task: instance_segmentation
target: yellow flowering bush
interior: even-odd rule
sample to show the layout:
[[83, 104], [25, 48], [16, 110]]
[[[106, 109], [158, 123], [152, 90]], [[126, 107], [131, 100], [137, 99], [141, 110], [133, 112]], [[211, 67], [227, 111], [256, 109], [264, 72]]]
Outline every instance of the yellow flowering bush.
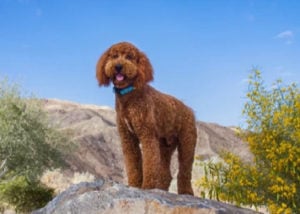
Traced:
[[[228, 153], [223, 155], [224, 163], [215, 164], [211, 163], [205, 165], [205, 176], [198, 183], [204, 190], [208, 190], [208, 196], [220, 200], [233, 202], [239, 205], [248, 205], [257, 207], [261, 205], [268, 206], [270, 213], [300, 213], [300, 95], [299, 90], [295, 84], [284, 86], [281, 81], [277, 81], [273, 86], [271, 90], [267, 90], [264, 86], [260, 71], [254, 70], [249, 79], [249, 91], [247, 95], [248, 100], [242, 112], [246, 115], [247, 129], [239, 135], [248, 143], [250, 149], [254, 156], [253, 163], [244, 163], [238, 156]], [[201, 195], [205, 196], [204, 191]]]

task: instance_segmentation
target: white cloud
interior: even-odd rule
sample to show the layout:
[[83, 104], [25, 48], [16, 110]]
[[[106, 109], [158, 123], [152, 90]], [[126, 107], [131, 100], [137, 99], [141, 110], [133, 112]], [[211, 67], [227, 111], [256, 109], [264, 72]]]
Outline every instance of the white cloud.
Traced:
[[286, 31], [284, 31], [278, 34], [276, 37], [282, 39], [289, 39], [294, 37], [294, 33], [292, 31], [288, 30]]
[[282, 32], [281, 32], [275, 36], [275, 38], [283, 40], [285, 43], [286, 44], [292, 44], [294, 39], [294, 35], [295, 36], [293, 31], [289, 30], [287, 30]]

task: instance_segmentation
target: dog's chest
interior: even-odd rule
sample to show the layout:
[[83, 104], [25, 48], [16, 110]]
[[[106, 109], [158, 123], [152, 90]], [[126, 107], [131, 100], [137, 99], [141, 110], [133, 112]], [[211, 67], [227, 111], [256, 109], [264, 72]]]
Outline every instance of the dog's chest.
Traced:
[[130, 133], [131, 132], [133, 135], [134, 131], [134, 130], [131, 124], [127, 118], [125, 118], [127, 117], [123, 118], [124, 123]]
[[138, 104], [135, 103], [135, 104], [130, 103], [126, 105], [122, 104], [123, 103], [118, 103], [116, 110], [117, 110], [117, 115], [119, 119], [119, 122], [121, 122], [123, 128], [127, 129], [130, 133], [135, 134], [137, 128], [141, 127], [137, 124], [142, 124], [142, 122], [141, 118], [144, 118], [142, 113], [140, 112], [140, 108]]

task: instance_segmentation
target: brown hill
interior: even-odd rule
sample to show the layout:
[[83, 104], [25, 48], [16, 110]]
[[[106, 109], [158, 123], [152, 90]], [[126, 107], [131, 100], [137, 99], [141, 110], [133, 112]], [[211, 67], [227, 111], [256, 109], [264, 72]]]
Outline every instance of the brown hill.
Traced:
[[[92, 105], [85, 105], [64, 101], [47, 99], [43, 101], [43, 107], [49, 114], [49, 118], [52, 123], [57, 125], [62, 129], [72, 132], [72, 135], [79, 146], [74, 153], [68, 160], [70, 164], [72, 171], [81, 172], [89, 172], [97, 178], [101, 177], [111, 179], [115, 181], [126, 183], [124, 173], [124, 168], [121, 148], [120, 147], [119, 138], [115, 121], [115, 112], [112, 108]], [[236, 135], [234, 129], [214, 124], [201, 122], [197, 122], [198, 134], [198, 138], [196, 150], [196, 156], [201, 157], [201, 159], [218, 158], [218, 155], [224, 150], [230, 151], [239, 155], [245, 160], [251, 160], [251, 155], [246, 144], [241, 141]], [[172, 168], [173, 174], [176, 174], [177, 167], [176, 154], [175, 154], [172, 163]], [[194, 170], [193, 177], [195, 179], [199, 178], [202, 170]], [[172, 185], [173, 192], [176, 185]]]

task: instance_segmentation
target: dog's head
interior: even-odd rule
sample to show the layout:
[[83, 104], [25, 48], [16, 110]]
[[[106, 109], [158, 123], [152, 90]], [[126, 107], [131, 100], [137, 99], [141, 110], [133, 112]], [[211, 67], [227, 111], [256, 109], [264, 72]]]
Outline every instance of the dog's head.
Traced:
[[127, 87], [131, 85], [136, 88], [140, 88], [148, 82], [153, 80], [153, 70], [149, 60], [148, 59], [145, 54], [138, 50], [135, 46], [130, 43], [126, 42], [122, 42], [113, 45], [101, 56], [97, 64], [96, 71], [96, 75], [98, 82], [100, 86], [108, 86], [112, 82], [116, 88], [122, 89]]

